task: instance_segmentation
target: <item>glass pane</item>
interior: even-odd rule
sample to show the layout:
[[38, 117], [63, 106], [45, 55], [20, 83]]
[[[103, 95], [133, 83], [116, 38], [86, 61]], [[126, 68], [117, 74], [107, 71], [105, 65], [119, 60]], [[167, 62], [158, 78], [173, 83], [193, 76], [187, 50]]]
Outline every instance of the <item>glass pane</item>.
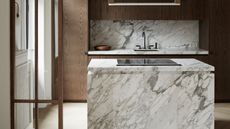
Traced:
[[58, 85], [58, 58], [59, 60], [58, 55], [59, 57], [58, 53], [58, 49], [59, 51], [58, 46], [59, 46], [58, 43], [59, 45], [58, 38], [58, 23], [59, 25], [58, 16], [58, 0], [54, 0], [54, 3], [52, 3], [53, 5], [53, 12], [54, 10], [53, 15], [54, 13], [53, 20], [53, 37], [54, 47], [53, 51], [54, 49], [53, 56], [54, 54], [53, 59], [53, 68], [54, 66], [53, 71], [54, 69], [53, 74], [53, 89], [56, 89], [54, 90], [53, 91], [53, 99], [57, 99], [58, 95], [57, 92], [58, 94], [58, 87], [57, 89]]
[[57, 29], [55, 27], [57, 23], [56, 19], [54, 18], [55, 12], [54, 6], [53, 5], [52, 0], [38, 0], [38, 92], [39, 100], [55, 100], [57, 97], [57, 87], [56, 89], [57, 74], [58, 66], [57, 68], [58, 56], [56, 52], [57, 52], [58, 46], [56, 40], [57, 35], [56, 34]]
[[39, 120], [38, 118], [39, 124], [39, 129], [58, 129], [58, 105], [56, 104], [40, 104], [38, 105], [39, 109]]
[[34, 114], [33, 112], [34, 106], [33, 104], [25, 103], [18, 103], [20, 104], [15, 104], [15, 129], [34, 129], [34, 122], [35, 122], [34, 118]]
[[15, 32], [16, 38], [15, 47], [15, 98], [18, 99], [34, 99], [34, 47], [34, 18], [34, 0], [16, 0], [16, 4], [15, 8], [16, 12], [15, 19], [16, 34]]

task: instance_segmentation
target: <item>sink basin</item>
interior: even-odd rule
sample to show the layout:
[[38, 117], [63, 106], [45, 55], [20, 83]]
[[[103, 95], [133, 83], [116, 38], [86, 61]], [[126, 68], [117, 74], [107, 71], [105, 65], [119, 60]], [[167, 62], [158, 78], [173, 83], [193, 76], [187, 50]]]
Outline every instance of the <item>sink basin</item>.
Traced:
[[159, 51], [159, 49], [134, 49], [134, 51]]
[[182, 65], [175, 62], [170, 59], [119, 59], [117, 60], [118, 62], [117, 66], [182, 66]]

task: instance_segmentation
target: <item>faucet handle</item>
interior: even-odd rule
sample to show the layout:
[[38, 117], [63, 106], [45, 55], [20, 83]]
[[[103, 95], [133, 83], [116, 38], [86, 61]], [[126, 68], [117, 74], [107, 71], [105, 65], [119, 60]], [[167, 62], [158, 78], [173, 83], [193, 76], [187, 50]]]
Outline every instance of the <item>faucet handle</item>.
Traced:
[[154, 47], [154, 45], [149, 45], [148, 47], [149, 49], [153, 49]]
[[158, 43], [156, 42], [154, 46], [156, 47], [153, 49], [158, 49], [159, 47], [158, 48]]
[[145, 37], [146, 35], [144, 30], [142, 33], [142, 37]]
[[138, 49], [141, 49], [141, 45], [136, 45], [137, 50]]

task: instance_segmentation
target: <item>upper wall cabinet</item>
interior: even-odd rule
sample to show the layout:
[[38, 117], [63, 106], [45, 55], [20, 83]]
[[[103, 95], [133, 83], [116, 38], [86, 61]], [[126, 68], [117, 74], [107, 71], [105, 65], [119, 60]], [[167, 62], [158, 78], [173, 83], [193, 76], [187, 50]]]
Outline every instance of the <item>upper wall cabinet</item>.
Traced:
[[208, 3], [207, 0], [89, 0], [90, 14], [90, 19], [97, 20], [109, 19], [112, 20], [127, 20], [131, 19], [138, 20], [192, 20], [200, 20], [205, 19], [208, 7]]
[[181, 0], [108, 0], [109, 7], [110, 6], [180, 6], [181, 4]]

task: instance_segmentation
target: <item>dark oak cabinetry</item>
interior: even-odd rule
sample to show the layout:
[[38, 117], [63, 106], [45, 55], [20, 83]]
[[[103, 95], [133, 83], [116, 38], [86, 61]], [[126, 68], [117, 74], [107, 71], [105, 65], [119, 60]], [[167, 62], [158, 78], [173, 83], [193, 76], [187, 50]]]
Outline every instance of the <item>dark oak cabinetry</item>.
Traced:
[[63, 93], [64, 101], [85, 101], [86, 99], [87, 94], [86, 90], [87, 80], [87, 55], [85, 55], [85, 52], [87, 48], [88, 38], [88, 1], [86, 0], [64, 0], [63, 3], [63, 37], [63, 61], [64, 59], [63, 66], [63, 78], [64, 76], [63, 85]]
[[[201, 20], [205, 18], [207, 0], [181, 0], [181, 5], [179, 6], [118, 6], [112, 7], [114, 6], [108, 6], [108, 0], [90, 0], [89, 3], [90, 15], [90, 19], [96, 19], [98, 20], [103, 19], [124, 20], [128, 20], [132, 19], [139, 20], [152, 20], [150, 19], [159, 20], [166, 20], [168, 19], [173, 20], [171, 19], [180, 20], [178, 19], [183, 20], [200, 19]], [[153, 2], [157, 0], [148, 0], [146, 1], [150, 2], [153, 1]], [[157, 2], [161, 1], [164, 2], [167, 0], [158, 0], [157, 1]], [[134, 0], [125, 0], [127, 3], [127, 1], [131, 1], [132, 2]]]
[[209, 43], [210, 51], [212, 52], [209, 56], [209, 63], [215, 66], [216, 72], [215, 71], [216, 81], [216, 93], [216, 100], [220, 102], [226, 102], [224, 101], [230, 102], [230, 74], [229, 76], [230, 70], [230, 0], [209, 0], [210, 7], [209, 10], [210, 10], [209, 17]]

